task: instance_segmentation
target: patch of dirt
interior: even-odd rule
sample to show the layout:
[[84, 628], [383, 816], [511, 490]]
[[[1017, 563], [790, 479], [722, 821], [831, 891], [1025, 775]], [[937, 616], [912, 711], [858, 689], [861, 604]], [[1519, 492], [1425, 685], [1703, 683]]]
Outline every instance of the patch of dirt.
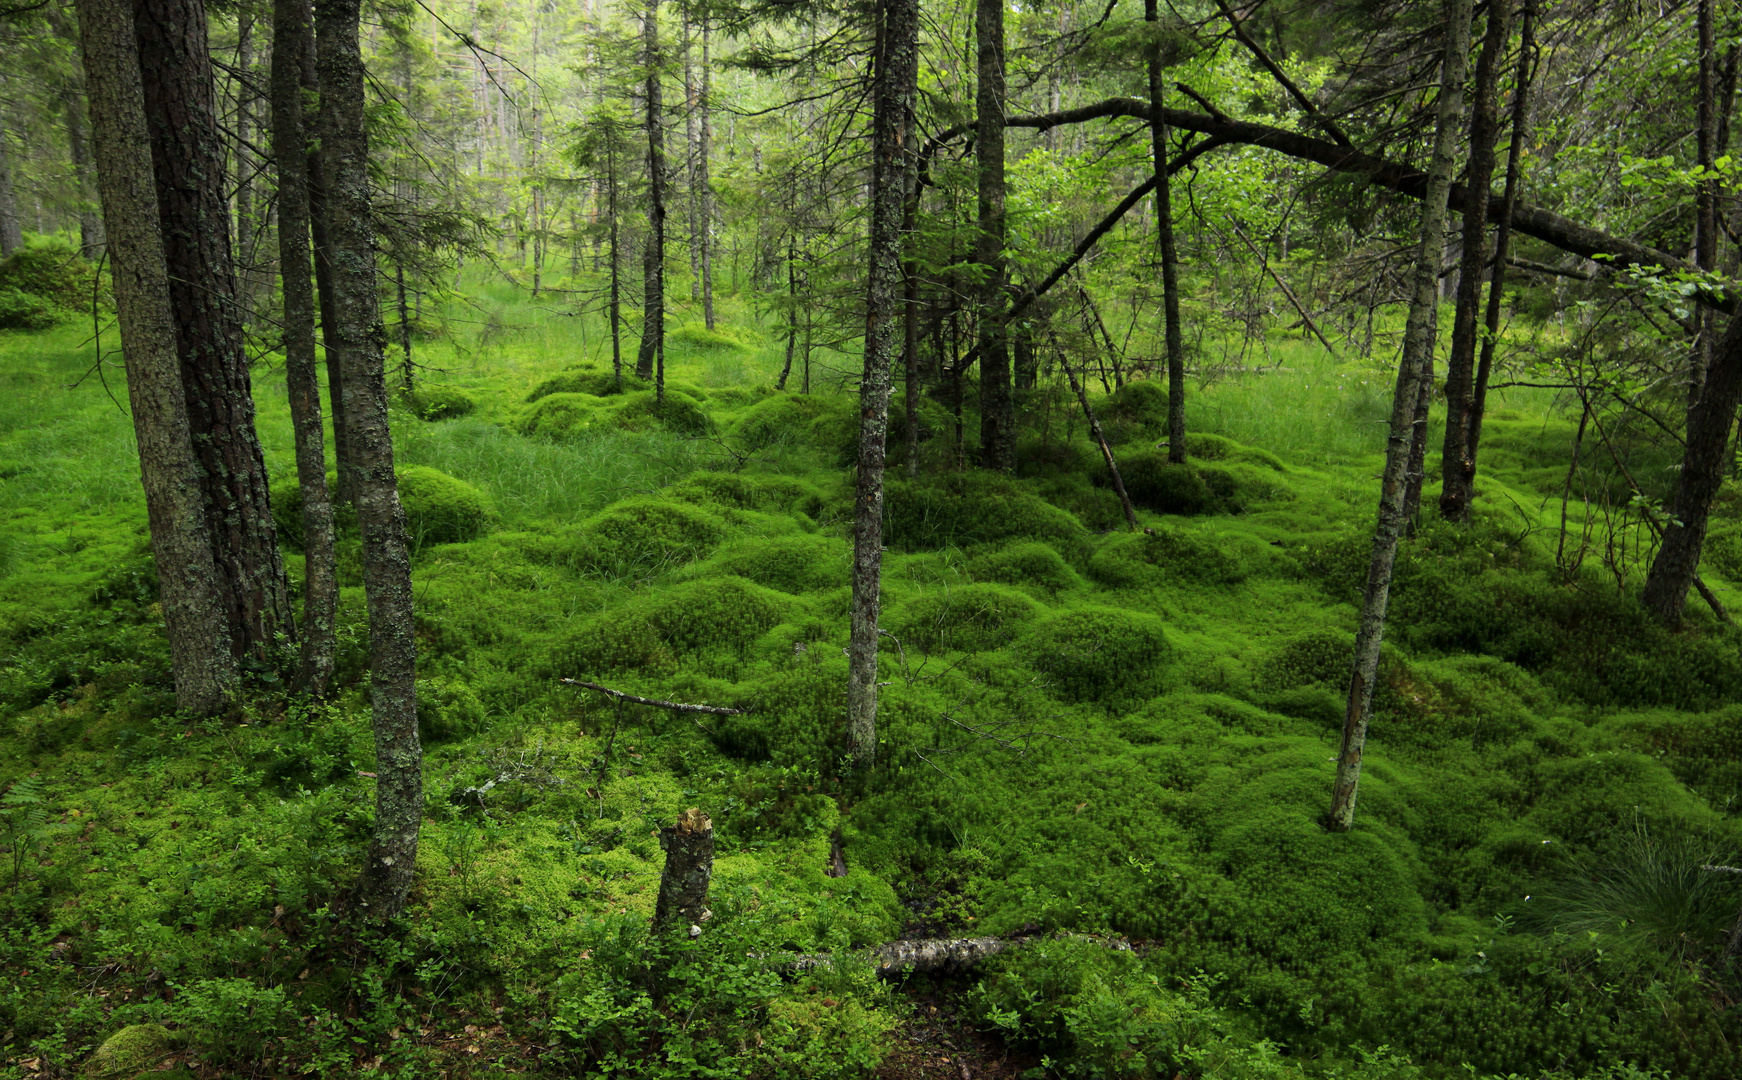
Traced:
[[920, 985], [908, 991], [914, 1012], [908, 1021], [890, 1035], [890, 1053], [873, 1075], [878, 1080], [1014, 1080], [1041, 1063], [1037, 1055], [1006, 1046], [995, 1034], [981, 1031], [960, 1011], [952, 997], [935, 985]]

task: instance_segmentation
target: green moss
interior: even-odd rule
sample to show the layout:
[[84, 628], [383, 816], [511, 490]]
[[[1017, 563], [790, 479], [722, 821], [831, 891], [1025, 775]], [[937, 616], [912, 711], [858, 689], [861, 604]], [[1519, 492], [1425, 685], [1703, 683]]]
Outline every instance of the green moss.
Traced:
[[710, 573], [717, 571], [738, 576], [768, 587], [795, 594], [826, 588], [847, 581], [850, 573], [851, 546], [838, 539], [817, 534], [748, 540], [723, 547], [702, 569]]
[[991, 584], [973, 584], [951, 589], [933, 591], [904, 605], [889, 621], [892, 630], [907, 648], [928, 652], [949, 651], [973, 652], [1001, 648], [1046, 609], [1024, 593], [1009, 587]]
[[705, 579], [662, 590], [658, 598], [639, 606], [651, 626], [672, 649], [678, 653], [715, 649], [740, 652], [772, 627], [784, 621], [796, 608], [791, 598], [743, 579], [727, 577]]
[[1115, 444], [1135, 440], [1152, 440], [1164, 437], [1167, 433], [1169, 400], [1168, 392], [1160, 383], [1152, 380], [1127, 381], [1096, 408], [1103, 431], [1109, 441]]
[[431, 676], [419, 678], [416, 685], [418, 723], [420, 738], [427, 743], [446, 741], [464, 737], [482, 730], [485, 724], [486, 712], [477, 695], [467, 683], [457, 678]]
[[714, 430], [714, 423], [702, 406], [699, 398], [668, 385], [661, 402], [653, 391], [643, 391], [624, 395], [595, 414], [594, 426], [603, 425], [626, 431], [643, 431], [657, 428], [688, 435], [708, 434]]
[[706, 471], [696, 473], [665, 491], [669, 496], [699, 503], [711, 503], [742, 510], [798, 512], [814, 520], [823, 515], [827, 500], [813, 485], [790, 477]]
[[759, 344], [754, 333], [746, 328], [734, 327], [719, 323], [712, 329], [701, 323], [687, 323], [668, 330], [665, 338], [669, 348], [703, 352], [752, 352]]
[[525, 400], [528, 405], [555, 394], [579, 394], [602, 398], [618, 394], [638, 392], [651, 388], [651, 383], [628, 372], [624, 373], [620, 383], [612, 372], [572, 370], [542, 381], [528, 395]]
[[1088, 531], [1071, 515], [1047, 503], [1015, 479], [979, 472], [950, 474], [936, 479], [915, 481], [896, 480], [885, 485], [884, 541], [891, 546], [914, 550], [1022, 539], [1044, 540], [1074, 560], [1087, 555]]
[[1192, 529], [1162, 525], [1137, 533], [1120, 533], [1105, 540], [1089, 563], [1089, 576], [1106, 585], [1122, 588], [1182, 587], [1235, 584], [1248, 578], [1254, 556], [1247, 544]]
[[559, 440], [577, 437], [591, 428], [594, 416], [605, 404], [603, 397], [577, 392], [557, 392], [541, 396], [513, 422], [513, 429], [520, 434]]
[[585, 571], [610, 577], [645, 575], [702, 558], [718, 546], [728, 535], [727, 523], [717, 514], [684, 502], [652, 497], [642, 497], [621, 501], [588, 518], [575, 529], [569, 562]]
[[1168, 684], [1173, 651], [1160, 617], [1113, 608], [1088, 608], [1045, 619], [1017, 647], [1030, 668], [1046, 676], [1053, 692], [1066, 701], [1094, 702], [1113, 707], [1131, 706], [1163, 691]]
[[979, 554], [969, 560], [968, 569], [971, 576], [979, 580], [1034, 587], [1054, 594], [1079, 587], [1081, 580], [1054, 548], [1047, 544], [1036, 541], [1015, 544], [1001, 550]]
[[148, 1073], [172, 1053], [180, 1040], [161, 1024], [134, 1024], [124, 1028], [102, 1042], [85, 1067], [84, 1075], [95, 1080], [129, 1080], [142, 1073]]
[[617, 672], [667, 673], [675, 669], [676, 661], [673, 651], [644, 611], [619, 611], [596, 616], [581, 623], [551, 654], [551, 673], [557, 677], [588, 679]]
[[408, 538], [414, 550], [432, 544], [466, 542], [482, 536], [496, 519], [495, 513], [482, 491], [470, 484], [427, 466], [410, 466], [398, 472], [398, 484], [400, 499], [405, 511]]
[[401, 395], [399, 400], [413, 415], [426, 422], [454, 419], [470, 415], [476, 411], [477, 403], [468, 395], [456, 388], [441, 386], [423, 386], [411, 393]]
[[[820, 421], [826, 426], [850, 423], [856, 414], [849, 402], [841, 398], [822, 395], [780, 394], [756, 403], [744, 412], [728, 431], [731, 438], [749, 452], [775, 446], [815, 445], [813, 426]], [[831, 438], [828, 443], [830, 450], [839, 450], [839, 438]]]
[[1210, 433], [1188, 433], [1186, 445], [1188, 458], [1200, 461], [1246, 463], [1277, 472], [1288, 472], [1288, 467], [1275, 454], [1263, 449], [1247, 446], [1226, 437]]

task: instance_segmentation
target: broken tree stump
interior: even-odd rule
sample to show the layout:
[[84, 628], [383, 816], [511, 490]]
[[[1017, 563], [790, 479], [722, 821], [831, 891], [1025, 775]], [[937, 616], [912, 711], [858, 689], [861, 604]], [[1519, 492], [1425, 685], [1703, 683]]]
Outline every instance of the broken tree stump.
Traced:
[[701, 935], [701, 925], [708, 917], [707, 903], [714, 853], [714, 840], [711, 820], [698, 808], [692, 807], [679, 816], [675, 825], [660, 829], [660, 844], [666, 855], [654, 917], [655, 933], [671, 932], [693, 937]]

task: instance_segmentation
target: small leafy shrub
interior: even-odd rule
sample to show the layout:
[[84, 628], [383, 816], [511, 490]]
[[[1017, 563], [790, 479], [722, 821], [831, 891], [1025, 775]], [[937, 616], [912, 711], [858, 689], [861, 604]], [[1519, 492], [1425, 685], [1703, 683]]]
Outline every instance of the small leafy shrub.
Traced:
[[1133, 380], [1118, 388], [1096, 410], [1105, 436], [1111, 443], [1162, 438], [1167, 434], [1169, 399], [1167, 391], [1159, 382], [1151, 380]]
[[585, 520], [575, 529], [571, 560], [579, 569], [608, 577], [645, 576], [664, 568], [679, 565], [707, 556], [727, 537], [727, 524], [718, 516], [700, 507], [669, 499], [641, 497], [618, 502]]
[[747, 579], [760, 585], [794, 594], [803, 594], [849, 581], [851, 547], [838, 539], [816, 534], [743, 541], [724, 548], [701, 569], [719, 571]]
[[969, 574], [979, 580], [1036, 587], [1054, 593], [1072, 589], [1081, 584], [1081, 580], [1053, 547], [1039, 541], [1016, 544], [1002, 550], [977, 555], [968, 561]]
[[299, 1026], [298, 1011], [282, 986], [262, 987], [244, 978], [214, 978], [200, 980], [181, 988], [174, 1008], [183, 1030], [204, 1061], [214, 1065], [252, 1065], [269, 1055], [272, 1044], [296, 1032]]
[[1056, 616], [1041, 623], [1019, 644], [1028, 666], [1048, 677], [1052, 690], [1062, 699], [1075, 702], [1097, 702], [1113, 708], [1135, 704], [1164, 691], [1174, 653], [1159, 617], [1110, 608], [1089, 608]]
[[71, 317], [71, 313], [59, 307], [50, 299], [12, 287], [0, 287], [0, 329], [32, 331], [48, 330]]
[[408, 394], [401, 395], [400, 400], [409, 411], [419, 419], [428, 422], [459, 418], [476, 412], [477, 404], [470, 396], [455, 388], [442, 386], [424, 386]]
[[889, 546], [918, 550], [1020, 539], [1045, 540], [1073, 560], [1087, 555], [1088, 531], [1070, 514], [1047, 503], [1016, 480], [977, 472], [951, 474], [932, 480], [890, 482], [885, 489], [884, 539]]
[[905, 605], [892, 622], [894, 631], [906, 646], [927, 652], [992, 650], [1000, 648], [1046, 610], [1040, 604], [1018, 590], [994, 584], [974, 584], [952, 589], [934, 591]]
[[484, 708], [477, 695], [467, 683], [457, 678], [433, 676], [418, 679], [416, 684], [418, 721], [420, 738], [426, 742], [440, 742], [464, 737], [482, 730], [486, 716]]
[[758, 1056], [771, 1077], [802, 1077], [808, 1080], [843, 1080], [871, 1075], [886, 1055], [887, 1036], [897, 1026], [894, 1018], [850, 996], [837, 997], [818, 992], [799, 998], [778, 999], [770, 1002]]
[[482, 536], [495, 520], [495, 514], [483, 492], [472, 485], [427, 466], [410, 466], [398, 473], [399, 496], [405, 511], [408, 539], [414, 550], [430, 544], [466, 542]]
[[1228, 549], [1233, 546], [1223, 539], [1184, 528], [1163, 525], [1137, 533], [1123, 533], [1106, 539], [1089, 563], [1089, 576], [1106, 585], [1122, 588], [1144, 588], [1234, 584], [1246, 579], [1249, 568]]
[[555, 394], [581, 394], [601, 398], [623, 393], [631, 393], [651, 389], [652, 384], [628, 372], [624, 372], [620, 385], [613, 372], [577, 370], [562, 373], [538, 384], [525, 400], [528, 405]]

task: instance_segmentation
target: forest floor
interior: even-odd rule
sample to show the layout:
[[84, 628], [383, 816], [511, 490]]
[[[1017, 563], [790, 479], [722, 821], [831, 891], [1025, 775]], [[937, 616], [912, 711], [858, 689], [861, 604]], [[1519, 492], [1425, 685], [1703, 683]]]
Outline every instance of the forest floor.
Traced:
[[[1157, 380], [1085, 371], [1145, 531], [1130, 532], [1074, 398], [1050, 375], [1025, 401], [1017, 476], [973, 469], [974, 397], [925, 396], [913, 478], [898, 434], [888, 489], [878, 767], [863, 779], [841, 767], [854, 400], [817, 354], [809, 394], [774, 388], [785, 345], [745, 301], [723, 301], [721, 328], [674, 327], [664, 406], [635, 379], [618, 386], [598, 324], [535, 309], [504, 286], [476, 285], [465, 304], [430, 306], [414, 393], [398, 397], [393, 429], [413, 543], [426, 804], [417, 891], [394, 935], [359, 943], [338, 918], [372, 820], [366, 619], [356, 536], [342, 539], [339, 688], [325, 703], [292, 698], [262, 674], [229, 717], [175, 716], [128, 421], [76, 329], [0, 336], [0, 971], [0, 1078], [74, 1075], [118, 1031], [162, 1032], [164, 1061], [198, 1075], [580, 1075], [801, 1077], [1183, 1077], [1423, 1080], [1476, 1076], [1729, 1078], [1742, 1070], [1742, 987], [1720, 958], [1742, 886], [1701, 868], [1742, 858], [1742, 636], [1697, 606], [1677, 635], [1659, 629], [1633, 599], [1651, 553], [1650, 508], [1672, 476], [1678, 448], [1644, 424], [1567, 467], [1579, 420], [1553, 392], [1515, 387], [1492, 401], [1474, 527], [1425, 522], [1400, 558], [1355, 831], [1324, 831], [1388, 404], [1386, 356], [1338, 361], [1279, 333], [1266, 371], [1206, 370], [1189, 387], [1190, 464], [1164, 461], [1166, 397]], [[660, 942], [647, 933], [661, 862], [653, 832], [695, 805], [715, 822], [714, 920], [695, 943]], [[960, 979], [889, 986], [862, 951], [902, 935], [1027, 939]], [[269, 364], [254, 389], [292, 586], [301, 583], [288, 408]], [[1742, 504], [1722, 498], [1702, 573], [1726, 601], [1742, 578]], [[561, 684], [579, 678], [649, 697], [752, 709], [696, 723]], [[791, 977], [766, 958], [823, 952], [837, 960]], [[830, 876], [838, 837], [849, 872]]]

